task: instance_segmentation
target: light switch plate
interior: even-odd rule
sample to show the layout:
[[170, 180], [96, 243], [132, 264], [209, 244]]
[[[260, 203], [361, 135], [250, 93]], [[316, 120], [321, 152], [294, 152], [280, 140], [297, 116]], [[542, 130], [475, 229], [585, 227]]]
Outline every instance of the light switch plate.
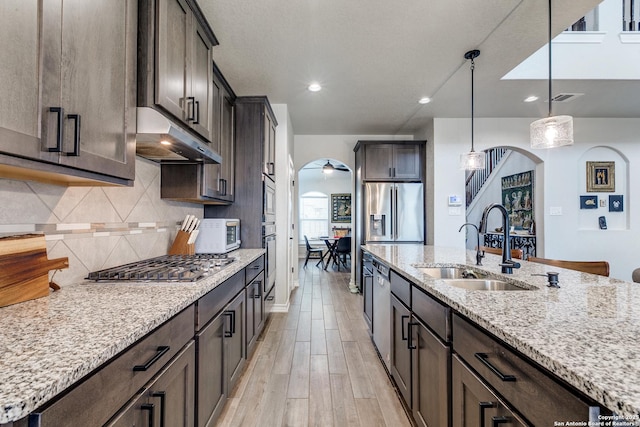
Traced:
[[458, 216], [462, 215], [462, 209], [459, 207], [449, 207], [448, 210], [448, 214], [451, 216]]
[[549, 215], [556, 216], [562, 215], [562, 207], [550, 207], [549, 210]]

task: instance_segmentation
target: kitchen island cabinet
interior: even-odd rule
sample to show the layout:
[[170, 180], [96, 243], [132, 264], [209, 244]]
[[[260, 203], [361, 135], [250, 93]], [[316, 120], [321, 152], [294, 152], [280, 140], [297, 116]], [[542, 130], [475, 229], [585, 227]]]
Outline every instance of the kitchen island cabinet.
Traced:
[[30, 179], [65, 185], [100, 185], [105, 183], [131, 185], [135, 176], [136, 66], [137, 0], [115, 2], [106, 0], [88, 2], [80, 1], [46, 2], [38, 7], [40, 1], [23, 1], [1, 2], [0, 23], [4, 43], [0, 53], [3, 69], [0, 73], [3, 83], [0, 92], [3, 103], [0, 109], [0, 134], [3, 144], [0, 154], [0, 176], [18, 179]]
[[[430, 334], [433, 349], [439, 346], [451, 355], [445, 358], [450, 365], [447, 383], [451, 391], [442, 393], [450, 399], [452, 425], [478, 425], [458, 418], [467, 411], [470, 419], [479, 422], [480, 402], [488, 402], [495, 406], [483, 408], [485, 424], [510, 422], [523, 425], [552, 425], [556, 421], [584, 422], [597, 420], [598, 414], [608, 416], [613, 411], [615, 419], [637, 425], [640, 418], [640, 393], [637, 389], [640, 358], [628, 345], [636, 335], [635, 325], [640, 321], [640, 308], [632, 302], [640, 297], [640, 290], [635, 284], [560, 268], [560, 289], [547, 287], [545, 272], [550, 271], [550, 267], [524, 261], [520, 269], [512, 275], [501, 274], [500, 256], [487, 254], [482, 267], [475, 267], [475, 253], [464, 249], [415, 245], [371, 244], [362, 246], [363, 250], [389, 264], [391, 270], [411, 282], [412, 310], [424, 329], [412, 324], [411, 330], [415, 345], [417, 330]], [[528, 290], [504, 291], [474, 291], [452, 286], [444, 280], [430, 277], [422, 267], [460, 267], [484, 272], [493, 278], [502, 278]], [[448, 330], [446, 321], [439, 326], [427, 315], [416, 315], [416, 295], [423, 295], [451, 312]], [[447, 347], [442, 330], [450, 333], [452, 346]], [[478, 397], [479, 401], [464, 397], [466, 392]], [[480, 388], [491, 392], [482, 398]], [[415, 409], [417, 395], [414, 387], [413, 404]], [[417, 355], [412, 355], [414, 374]], [[414, 382], [422, 383], [421, 379], [414, 376]], [[517, 381], [511, 382], [509, 375], [513, 375]]]
[[193, 425], [198, 408], [195, 404], [196, 386], [194, 382], [198, 375], [196, 350], [204, 319], [215, 319], [220, 312], [222, 321], [218, 329], [212, 321], [212, 346], [216, 345], [215, 336], [234, 334], [231, 312], [235, 312], [235, 335], [240, 337], [234, 353], [239, 361], [228, 367], [236, 379], [240, 374], [246, 355], [244, 330], [245, 268], [264, 255], [263, 249], [243, 249], [230, 253], [237, 261], [197, 282], [183, 283], [104, 283], [86, 282], [64, 286], [62, 290], [44, 298], [0, 308], [0, 337], [4, 347], [0, 368], [0, 424], [11, 423], [15, 426], [26, 426], [31, 418], [33, 425], [102, 425], [109, 421], [137, 419], [149, 423], [148, 415], [152, 414], [155, 423], [161, 421], [163, 407], [165, 411], [165, 425], [184, 425], [170, 417], [175, 415], [187, 425]]

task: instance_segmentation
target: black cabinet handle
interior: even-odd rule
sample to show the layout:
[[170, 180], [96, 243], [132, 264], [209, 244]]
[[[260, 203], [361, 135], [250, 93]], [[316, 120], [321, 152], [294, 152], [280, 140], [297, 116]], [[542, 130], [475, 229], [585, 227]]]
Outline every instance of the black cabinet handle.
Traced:
[[154, 397], [160, 397], [160, 413], [161, 411], [160, 420], [160, 427], [165, 427], [165, 402], [166, 394], [163, 390], [159, 392], [155, 392], [151, 395]]
[[260, 290], [262, 286], [262, 280], [261, 282], [260, 280], [255, 282], [256, 286], [255, 290], [258, 292], [254, 293], [254, 298], [257, 299], [261, 299], [262, 296]]
[[[225, 326], [224, 337], [225, 337], [229, 338], [233, 336], [233, 332], [229, 330], [226, 329], [226, 323], [225, 321]], [[224, 315], [229, 317], [233, 320], [233, 316], [232, 312], [225, 312]], [[232, 320], [231, 320], [232, 322], [234, 321]]]
[[56, 141], [56, 146], [52, 148], [48, 148], [48, 152], [62, 152], [63, 136], [64, 132], [64, 124], [63, 120], [64, 116], [64, 109], [61, 107], [50, 107], [49, 111], [57, 114], [57, 118]]
[[396, 177], [396, 169], [397, 168], [393, 167], [393, 175], [391, 176]]
[[150, 427], [154, 427], [154, 416], [153, 418], [154, 410], [154, 405], [152, 404], [146, 403], [141, 405], [141, 409], [145, 411], [148, 411], [148, 426]]
[[412, 331], [412, 327], [413, 325], [417, 326], [420, 324], [413, 322], [409, 322], [408, 325], [408, 327], [407, 348], [411, 350], [418, 348], [414, 345], [412, 343], [412, 335], [413, 337]]
[[516, 381], [516, 377], [512, 375], [506, 375], [501, 372], [487, 360], [489, 356], [485, 353], [475, 353], [474, 356], [479, 360], [497, 376], [503, 381], [508, 382]]
[[255, 270], [257, 270], [261, 268], [261, 266], [259, 265], [252, 265], [254, 266], [250, 266], [249, 268]]
[[[410, 318], [410, 316], [406, 315], [402, 315], [401, 318], [401, 322], [402, 340], [406, 340], [408, 339], [406, 335], [405, 334], [404, 320]], [[408, 332], [409, 327], [407, 324], [407, 334]]]
[[81, 116], [78, 114], [68, 114], [67, 118], [74, 121], [74, 141], [73, 150], [69, 152], [65, 152], [66, 155], [71, 156], [79, 156], [80, 150], [80, 145], [81, 123]]
[[493, 408], [497, 407], [497, 404], [493, 402], [481, 402], [479, 403], [480, 417], [480, 427], [484, 427], [485, 425], [484, 423], [485, 409], [489, 408]]
[[232, 311], [231, 326], [231, 331], [232, 335], [236, 333], [236, 310]]
[[195, 120], [194, 119], [193, 124], [199, 124], [199, 113], [200, 111], [199, 102], [200, 101], [196, 100], [194, 102]]
[[496, 416], [492, 417], [492, 427], [496, 427], [500, 424], [504, 424], [509, 422], [510, 421], [509, 418], [502, 416]]
[[390, 177], [394, 176], [392, 174], [392, 169], [390, 166], [389, 169], [388, 176]]
[[143, 365], [136, 365], [133, 367], [133, 371], [146, 371], [157, 361], [165, 354], [170, 350], [170, 346], [157, 346], [156, 354]]
[[189, 121], [194, 121], [195, 117], [195, 98], [193, 97], [187, 97], [187, 116], [186, 120]]

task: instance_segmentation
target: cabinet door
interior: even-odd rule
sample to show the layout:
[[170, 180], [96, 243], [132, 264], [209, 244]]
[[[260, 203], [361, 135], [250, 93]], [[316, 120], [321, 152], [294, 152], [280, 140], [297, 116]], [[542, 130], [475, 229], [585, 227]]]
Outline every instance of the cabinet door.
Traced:
[[411, 350], [409, 347], [408, 334], [409, 324], [411, 320], [410, 312], [393, 294], [391, 297], [391, 374], [397, 385], [409, 409], [411, 405]]
[[395, 179], [421, 179], [420, 163], [420, 145], [407, 144], [409, 145], [398, 145], [394, 147], [393, 157], [392, 176]]
[[473, 373], [464, 365], [458, 357], [454, 355], [452, 365], [452, 416], [453, 426], [467, 427], [490, 426], [530, 426], [525, 422], [508, 407]]
[[187, 121], [185, 112], [187, 91], [187, 51], [190, 32], [189, 28], [191, 17], [191, 12], [185, 0], [158, 0], [157, 26], [156, 87], [156, 103], [182, 121]]
[[195, 346], [192, 340], [179, 355], [160, 373], [155, 382], [150, 385], [148, 393], [149, 400], [157, 409], [154, 416], [155, 426], [194, 426], [194, 410], [195, 372]]
[[197, 423], [199, 427], [214, 425], [223, 408], [226, 401], [224, 366], [224, 346], [225, 316], [220, 315], [209, 323], [197, 336], [197, 370], [198, 374], [197, 389]]
[[[213, 124], [212, 110], [213, 106], [212, 85], [213, 70], [212, 59], [212, 45], [208, 38], [204, 33], [201, 26], [197, 22], [192, 14], [192, 25], [190, 59], [190, 84], [188, 87], [189, 98], [187, 98], [187, 117], [192, 128], [207, 140], [212, 140], [214, 131]], [[213, 147], [214, 151], [219, 152], [219, 148]]]
[[[3, 0], [0, 4], [0, 38], [3, 42], [0, 51], [0, 82], [0, 100], [0, 138], [2, 142], [0, 151], [29, 158], [57, 161], [58, 155], [42, 149], [41, 145], [40, 116], [41, 84], [39, 74], [43, 52], [40, 48], [40, 22], [43, 13], [51, 9], [59, 16], [59, 5], [48, 1], [40, 9], [38, 0]], [[60, 66], [54, 61], [53, 72]], [[52, 113], [54, 123], [57, 118], [57, 113]], [[59, 42], [59, 26], [56, 38]], [[55, 47], [52, 42], [52, 49], [55, 54]]]
[[228, 201], [234, 201], [235, 175], [235, 150], [234, 119], [235, 109], [232, 100], [225, 90], [222, 98], [221, 107], [221, 124], [220, 133], [221, 143], [220, 152], [223, 162], [221, 166], [222, 192], [223, 198]]
[[263, 113], [264, 121], [264, 148], [263, 146], [264, 154], [264, 161], [263, 172], [269, 176], [275, 181], [275, 126], [271, 117], [266, 107]]
[[392, 177], [393, 159], [393, 146], [390, 144], [374, 144], [365, 146], [365, 163], [364, 180], [371, 180], [382, 179], [387, 180]]
[[255, 312], [254, 298], [255, 288], [255, 283], [252, 282], [247, 286], [246, 291], [246, 338], [247, 352], [249, 355], [249, 350], [255, 342], [256, 338], [255, 321], [254, 322]]
[[222, 314], [226, 317], [225, 336], [225, 355], [226, 375], [229, 394], [232, 391], [242, 371], [245, 360], [245, 321], [246, 317], [245, 308], [245, 289], [233, 300]]
[[370, 330], [372, 329], [373, 307], [373, 274], [365, 269], [363, 268], [362, 278], [363, 284], [364, 315]]
[[76, 168], [134, 180], [135, 141], [137, 2], [133, 0], [117, 1], [104, 0], [87, 2], [83, 0], [65, 0], [63, 4], [61, 68], [61, 104], [65, 111], [64, 141], [60, 163]]
[[[449, 397], [450, 387], [449, 383], [450, 373], [450, 357], [451, 351], [449, 347], [441, 343], [439, 339], [413, 316], [410, 340], [414, 340], [415, 349], [413, 353], [413, 416], [419, 426], [447, 426], [449, 418]], [[454, 422], [453, 426], [462, 426], [463, 424], [458, 424]], [[464, 424], [476, 427], [479, 424]]]
[[264, 278], [264, 271], [250, 283], [247, 287], [247, 355], [252, 350], [264, 326], [263, 294], [262, 290]]

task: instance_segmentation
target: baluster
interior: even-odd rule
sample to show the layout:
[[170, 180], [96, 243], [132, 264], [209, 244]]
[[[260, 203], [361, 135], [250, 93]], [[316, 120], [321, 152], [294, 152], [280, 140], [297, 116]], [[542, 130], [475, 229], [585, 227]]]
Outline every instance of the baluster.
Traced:
[[634, 17], [634, 0], [630, 0], [630, 16], [629, 31], [635, 31], [636, 29], [636, 23]]
[[626, 26], [627, 28], [626, 21], [626, 14], [625, 16], [626, 10], [626, 0], [622, 0], [622, 31], [626, 31]]

